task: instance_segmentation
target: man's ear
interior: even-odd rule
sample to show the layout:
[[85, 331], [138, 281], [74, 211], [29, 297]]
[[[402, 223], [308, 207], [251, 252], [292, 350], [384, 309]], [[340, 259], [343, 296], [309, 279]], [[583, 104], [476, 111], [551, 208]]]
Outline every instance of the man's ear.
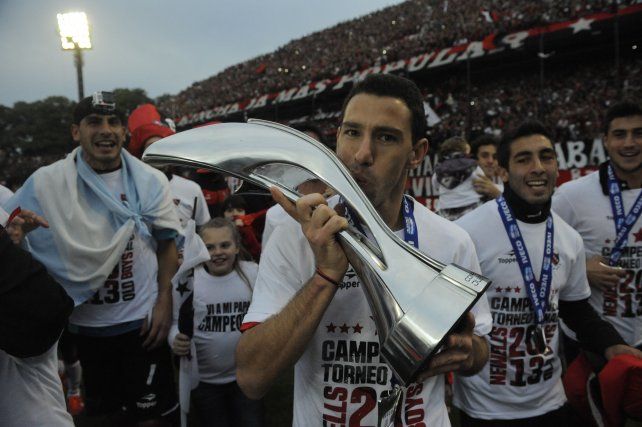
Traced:
[[79, 125], [75, 124], [72, 124], [71, 127], [71, 134], [72, 138], [75, 142], [79, 142], [80, 138], [79, 131]]
[[498, 169], [498, 175], [502, 180], [506, 185], [508, 183], [509, 175], [508, 170], [501, 166], [499, 166]]
[[428, 151], [429, 145], [427, 138], [423, 138], [414, 144], [410, 153], [407, 168], [409, 169], [413, 169], [421, 164]]

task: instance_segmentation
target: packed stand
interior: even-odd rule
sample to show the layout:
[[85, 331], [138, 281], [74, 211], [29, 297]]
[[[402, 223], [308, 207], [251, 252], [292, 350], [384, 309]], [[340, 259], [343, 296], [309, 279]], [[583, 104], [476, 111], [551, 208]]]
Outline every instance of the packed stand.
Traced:
[[[516, 2], [506, 0], [457, 2], [445, 0], [410, 0], [292, 41], [275, 51], [232, 66], [205, 80], [198, 82], [161, 105], [168, 113], [177, 116], [301, 85], [305, 83], [335, 76], [365, 68], [374, 64], [381, 64], [409, 57], [424, 52], [482, 38], [491, 33], [521, 30], [535, 26], [572, 19], [599, 11], [611, 10], [611, 0], [552, 0], [537, 2], [524, 1]], [[635, 0], [620, 1], [620, 8], [630, 4]]]

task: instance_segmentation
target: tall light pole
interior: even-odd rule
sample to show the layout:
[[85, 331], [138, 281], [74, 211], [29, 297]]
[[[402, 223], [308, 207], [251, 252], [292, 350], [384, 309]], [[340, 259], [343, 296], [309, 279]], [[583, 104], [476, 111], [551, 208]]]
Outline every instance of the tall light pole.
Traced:
[[91, 42], [87, 17], [84, 12], [71, 12], [67, 13], [57, 14], [58, 26], [61, 42], [62, 50], [74, 50], [74, 60], [77, 73], [78, 93], [79, 101], [84, 98], [84, 87], [82, 70], [83, 64], [82, 50], [91, 49]]

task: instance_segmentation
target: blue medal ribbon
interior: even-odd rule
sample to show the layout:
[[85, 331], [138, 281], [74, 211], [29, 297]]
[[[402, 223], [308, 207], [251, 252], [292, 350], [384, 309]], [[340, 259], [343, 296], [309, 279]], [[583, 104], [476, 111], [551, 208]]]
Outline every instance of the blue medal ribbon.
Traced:
[[[414, 215], [414, 203], [411, 197], [405, 194], [402, 201], [402, 213], [404, 221], [404, 241], [412, 245], [416, 248], [419, 249], [418, 240], [418, 232]], [[346, 208], [346, 218], [349, 224], [355, 227], [358, 231], [364, 235], [366, 234], [361, 224], [355, 220], [355, 216], [343, 197], [341, 197], [339, 201], [340, 204], [344, 204]]]
[[622, 251], [628, 240], [629, 234], [633, 226], [637, 221], [642, 213], [642, 191], [638, 196], [634, 204], [629, 213], [625, 216], [624, 206], [620, 187], [611, 164], [609, 163], [607, 169], [607, 181], [609, 193], [609, 197], [615, 224], [616, 232], [615, 244], [611, 252], [609, 259], [609, 265], [615, 266], [620, 259]]
[[552, 280], [553, 237], [554, 231], [552, 215], [549, 214], [546, 223], [546, 234], [544, 248], [544, 253], [539, 282], [535, 278], [531, 261], [526, 246], [515, 218], [503, 195], [496, 199], [499, 213], [516, 256], [525, 287], [535, 313], [536, 321], [537, 325], [541, 326], [544, 322], [545, 313], [547, 308]]

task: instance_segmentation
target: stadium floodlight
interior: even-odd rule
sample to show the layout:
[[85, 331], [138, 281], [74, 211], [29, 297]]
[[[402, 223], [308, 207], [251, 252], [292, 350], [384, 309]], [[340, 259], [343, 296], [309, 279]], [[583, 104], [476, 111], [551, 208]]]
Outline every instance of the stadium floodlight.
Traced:
[[66, 13], [61, 13], [57, 14], [58, 28], [61, 44], [63, 50], [73, 50], [76, 69], [77, 73], [79, 100], [84, 97], [84, 90], [82, 70], [83, 63], [82, 50], [92, 48], [87, 17], [84, 12], [70, 12]]

